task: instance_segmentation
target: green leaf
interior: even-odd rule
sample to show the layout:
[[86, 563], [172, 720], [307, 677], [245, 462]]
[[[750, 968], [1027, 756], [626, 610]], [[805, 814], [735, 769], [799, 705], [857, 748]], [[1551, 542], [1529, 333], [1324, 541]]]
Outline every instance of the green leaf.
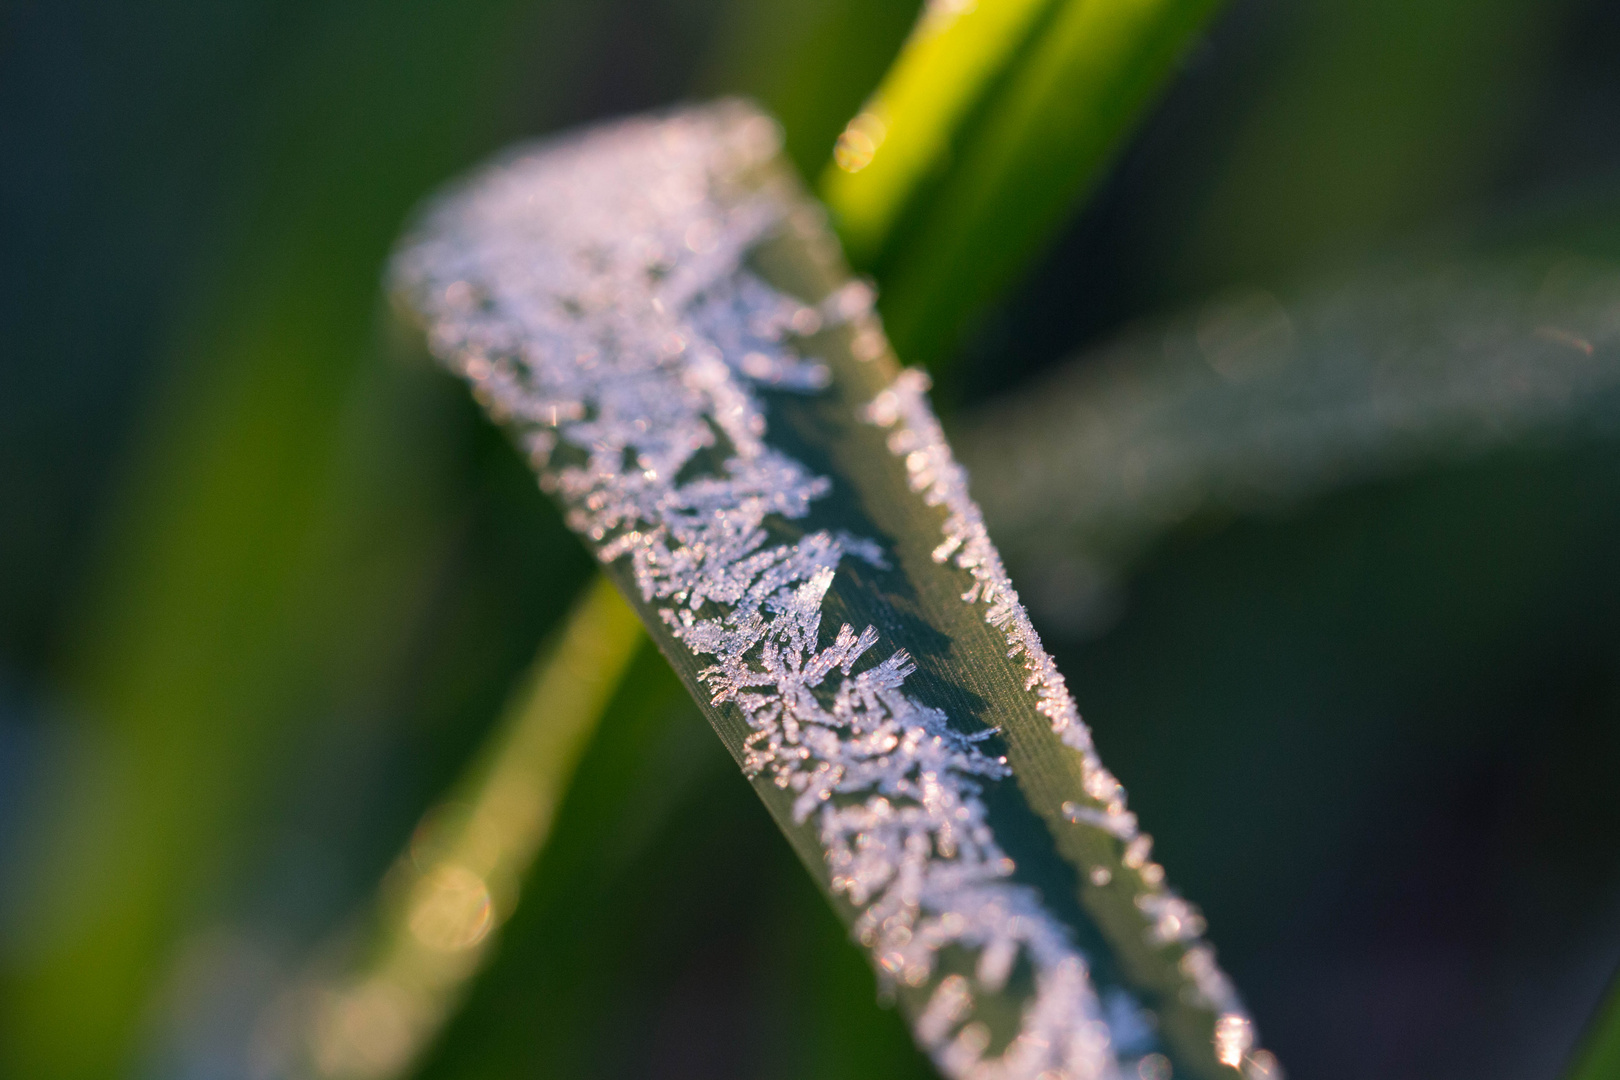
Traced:
[[784, 127], [784, 153], [806, 177], [816, 177], [828, 159], [840, 130], [895, 57], [917, 17], [918, 0], [735, 0], [724, 14], [715, 53], [694, 89], [701, 94], [740, 94], [759, 101]]
[[556, 644], [546, 647], [468, 772], [424, 819], [385, 880], [377, 907], [368, 917], [370, 939], [359, 958], [333, 974], [317, 974], [295, 1044], [283, 1048], [291, 1073], [330, 1078], [404, 1075], [456, 1007], [479, 972], [499, 927], [516, 907], [520, 885], [550, 833], [557, 806], [567, 790], [577, 764], [643, 638], [637, 620], [609, 584], [600, 579], [573, 611]]
[[1604, 1080], [1620, 1073], [1620, 985], [1611, 987], [1590, 1026], [1574, 1063], [1565, 1080]]
[[1203, 919], [1164, 884], [1164, 874], [1016, 598], [923, 396], [924, 376], [895, 367], [863, 284], [852, 282], [822, 217], [777, 158], [773, 124], [735, 103], [629, 121], [515, 152], [432, 207], [401, 248], [394, 269], [397, 298], [424, 323], [430, 344], [514, 433], [550, 491], [628, 597], [746, 775], [912, 1019], [914, 1034], [948, 1076], [963, 1076], [981, 1060], [999, 1058], [1014, 1077], [1055, 1069], [1100, 1075], [1158, 1052], [1190, 1076], [1266, 1075], [1276, 1067], [1201, 935]]
[[[884, 287], [883, 314], [896, 350], [911, 363], [935, 364], [948, 354], [974, 313], [1013, 281], [1029, 259], [1040, 251], [1081, 195], [1095, 183], [1146, 106], [1155, 98], [1218, 4], [1215, 0], [1075, 0], [1057, 4], [973, 118], [950, 144], [949, 165], [932, 189], [918, 193], [910, 210], [900, 194], [885, 197], [880, 205], [904, 213], [871, 265]], [[896, 133], [905, 130], [909, 118], [898, 113], [889, 119]], [[834, 197], [835, 209], [854, 195]], [[922, 178], [920, 165], [905, 174]], [[870, 168], [880, 168], [881, 149]]]
[[[381, 10], [348, 4], [290, 13], [255, 93], [264, 109], [247, 128], [222, 246], [208, 260], [207, 289], [176, 338], [151, 414], [144, 418], [108, 542], [59, 670], [72, 695], [88, 766], [60, 779], [61, 803], [22, 918], [29, 944], [0, 971], [0, 1073], [34, 1077], [105, 1077], [126, 1071], [150, 1033], [147, 1026], [186, 933], [214, 914], [233, 869], [256, 854], [248, 840], [307, 736], [327, 719], [364, 724], [414, 668], [425, 622], [438, 615], [437, 584], [461, 586], [453, 555], [476, 521], [477, 439], [424, 370], [405, 370], [376, 346], [376, 275], [400, 218], [423, 189], [496, 136], [491, 130], [531, 7], [523, 2], [467, 6], [418, 0]], [[533, 604], [504, 606], [465, 639], [491, 643], [460, 671], [450, 696], [505, 674], [504, 635], [515, 624], [526, 655], [573, 582], [502, 584]], [[549, 545], [541, 525], [528, 535], [529, 557], [566, 566], [574, 551]], [[428, 66], [402, 62], [400, 56], [435, 58]]]
[[835, 160], [826, 164], [818, 188], [830, 211], [848, 256], [857, 264], [870, 263], [879, 255], [900, 214], [925, 180], [949, 160], [952, 138], [993, 81], [1015, 59], [1042, 15], [1054, 6], [1052, 0], [1004, 0], [994, 3], [931, 3], [925, 7], [909, 39], [877, 89], [839, 139]]

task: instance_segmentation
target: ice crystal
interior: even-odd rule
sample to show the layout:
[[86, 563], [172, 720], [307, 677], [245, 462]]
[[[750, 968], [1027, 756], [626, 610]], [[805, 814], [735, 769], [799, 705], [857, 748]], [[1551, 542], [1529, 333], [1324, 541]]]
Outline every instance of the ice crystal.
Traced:
[[984, 524], [980, 510], [968, 493], [966, 471], [957, 463], [925, 395], [930, 382], [923, 371], [908, 368], [865, 409], [868, 421], [891, 430], [888, 448], [904, 460], [911, 488], [922, 494], [927, 505], [944, 508], [943, 540], [932, 552], [935, 562], [951, 562], [970, 573], [973, 584], [962, 596], [964, 602], [985, 604], [984, 619], [1004, 634], [1010, 658], [1021, 658], [1026, 674], [1026, 689], [1035, 692], [1038, 709], [1062, 740], [1081, 755], [1083, 789], [1101, 805], [1092, 808], [1068, 801], [1062, 809], [1069, 821], [1098, 828], [1125, 842], [1123, 864], [1139, 873], [1144, 887], [1133, 902], [1149, 921], [1148, 939], [1157, 945], [1176, 941], [1193, 947], [1185, 956], [1199, 958], [1182, 966], [1193, 1003], [1217, 1012], [1217, 1037], [1224, 1031], [1224, 1053], [1236, 1045], [1236, 1031], [1253, 1031], [1232, 983], [1213, 961], [1213, 950], [1197, 943], [1205, 924], [1198, 910], [1163, 884], [1163, 868], [1147, 861], [1152, 838], [1141, 831], [1136, 815], [1127, 810], [1125, 789], [1103, 765], [1064, 681], [1033, 627]]
[[[762, 390], [815, 394], [830, 384], [829, 367], [798, 349], [808, 334], [853, 320], [856, 356], [884, 355], [869, 288], [853, 282], [813, 305], [783, 294], [748, 268], [747, 254], [803, 208], [802, 199], [771, 165], [777, 148], [774, 124], [745, 106], [727, 104], [618, 123], [520, 152], [447, 197], [425, 218], [395, 262], [398, 291], [426, 320], [431, 348], [469, 381], [489, 412], [516, 430], [547, 488], [603, 562], [628, 561], [637, 590], [675, 640], [704, 664], [698, 674], [716, 706], [735, 708], [748, 726], [742, 766], [790, 794], [793, 816], [819, 836], [832, 890], [855, 907], [854, 932], [890, 984], [931, 989], [913, 1024], [916, 1035], [948, 1076], [1014, 1080], [1117, 1077], [1116, 1052], [1085, 961], [1035, 890], [1010, 880], [1014, 868], [990, 829], [981, 784], [1009, 775], [1006, 763], [905, 689], [914, 661], [872, 626], [823, 632], [823, 602], [846, 558], [883, 566], [885, 550], [867, 539], [821, 529], [784, 543], [772, 524], [804, 520], [832, 483], [771, 444]], [[940, 555], [974, 572], [968, 602], [983, 602], [1027, 668], [1040, 711], [1086, 759], [1086, 791], [1123, 814], [1123, 794], [1098, 761], [1061, 678], [1027, 622], [922, 396], [920, 376], [907, 373], [869, 412], [891, 427], [917, 486], [951, 513]], [[1000, 993], [1022, 960], [1034, 979], [1016, 1036], [992, 1053], [990, 1028], [975, 1018], [975, 998]], [[1163, 940], [1188, 940], [1197, 915], [1168, 893], [1153, 893], [1143, 910]], [[1224, 1006], [1232, 999], [1214, 962], [1197, 961], [1196, 985]], [[942, 968], [944, 948], [971, 959], [972, 978]]]

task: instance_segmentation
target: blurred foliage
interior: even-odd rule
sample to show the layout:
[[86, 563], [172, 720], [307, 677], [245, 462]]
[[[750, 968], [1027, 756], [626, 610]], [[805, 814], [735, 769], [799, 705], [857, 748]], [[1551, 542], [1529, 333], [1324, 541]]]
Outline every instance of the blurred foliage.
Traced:
[[[963, 327], [976, 311], [999, 294], [1043, 247], [1081, 193], [1093, 184], [1144, 107], [1153, 99], [1218, 4], [1213, 0], [1105, 0], [1052, 3], [1035, 23], [1020, 49], [1013, 52], [948, 146], [940, 148], [929, 186], [908, 198], [881, 251], [871, 257], [871, 265], [884, 286], [882, 309], [896, 350], [913, 362], [937, 365], [954, 350]], [[860, 172], [846, 185], [832, 186], [835, 208], [860, 196]], [[909, 117], [896, 114], [892, 124], [902, 132]]]
[[[1060, 641], [1065, 670], [1081, 672], [1105, 754], [1135, 767], [1134, 801], [1159, 829], [1167, 866], [1187, 868], [1228, 956], [1241, 948], [1256, 1000], [1292, 984], [1298, 1000], [1270, 999], [1259, 1016], [1309, 1016], [1311, 1044], [1278, 1047], [1292, 1068], [1346, 1074], [1553, 1075], [1614, 963], [1613, 897], [1620, 893], [1620, 866], [1596, 854], [1620, 818], [1596, 777], [1615, 763], [1615, 655], [1620, 587], [1606, 549], [1620, 494], [1615, 415], [1620, 279], [1613, 269], [1563, 260], [1341, 282], [1289, 306], [1262, 292], [1223, 297], [1170, 324], [1143, 328], [962, 419], [958, 442], [1034, 609]], [[1434, 1029], [1489, 1020], [1514, 1036], [1437, 1053]], [[1323, 1020], [1331, 1012], [1372, 1025], [1381, 1037]], [[1261, 865], [1279, 872], [1257, 895], [1253, 872]], [[1327, 924], [1346, 931], [1337, 956]], [[1559, 958], [1525, 970], [1528, 954]]]
[[1252, 0], [1232, 6], [1190, 56], [1180, 76], [1093, 197], [1006, 302], [985, 316], [967, 338], [967, 399], [978, 399], [1064, 357], [1076, 345], [1152, 313], [1193, 308], [1215, 293], [1243, 285], [1277, 292], [1380, 262], [1434, 264], [1463, 251], [1530, 251], [1552, 246], [1589, 257], [1610, 258], [1620, 251], [1612, 177], [1620, 155], [1599, 135], [1617, 114], [1604, 51], [1617, 32], [1615, 11], [1605, 3], [1541, 3], [1499, 0], [1449, 16], [1448, 0], [1378, 7], [1317, 0], [1281, 6]]
[[1612, 986], [1600, 1009], [1594, 1017], [1590, 1034], [1581, 1047], [1577, 1060], [1577, 1067], [1571, 1072], [1571, 1080], [1594, 1080], [1615, 1075], [1620, 1069], [1620, 995]]
[[[459, 775], [524, 666], [590, 571], [517, 462], [452, 383], [378, 333], [377, 277], [400, 219], [423, 191], [512, 137], [696, 93], [752, 91], [784, 118], [797, 164], [812, 177], [904, 38], [917, 5], [847, 0], [439, 3], [150, 3], [136, 8], [72, 0], [0, 10], [0, 344], [0, 1072], [11, 1077], [248, 1075], [266, 1009], [308, 952], [365, 899], [426, 807]], [[1209, 913], [1215, 938], [1280, 1055], [1302, 1077], [1554, 1076], [1620, 956], [1612, 798], [1620, 642], [1612, 545], [1620, 486], [1612, 448], [1513, 444], [1476, 458], [1343, 489], [1279, 515], [1195, 514], [1143, 552], [1109, 632], [1062, 645], [1061, 663], [1178, 881]], [[1060, 199], [1018, 243], [1049, 245], [1028, 274], [968, 273], [976, 303], [1015, 281], [1003, 301], [915, 317], [938, 357], [961, 348], [960, 397], [976, 401], [1147, 315], [1241, 285], [1283, 294], [1374, 259], [1436, 264], [1483, 249], [1620, 259], [1619, 12], [1598, 0], [1236, 1], [1220, 16], [1068, 227]], [[893, 1014], [871, 1008], [872, 978], [694, 711], [628, 705], [606, 714], [488, 974], [427, 1064], [428, 1075], [927, 1075]], [[625, 695], [674, 681], [650, 654], [638, 660]]]
[[889, 71], [840, 136], [832, 160], [823, 162], [819, 189], [834, 219], [847, 257], [857, 264], [867, 264], [877, 257], [906, 204], [916, 196], [919, 183], [946, 167], [956, 130], [994, 82], [1005, 73], [1041, 25], [1043, 11], [1052, 6], [1043, 0], [1013, 0], [991, 5], [944, 3], [927, 7]]
[[[34, 871], [30, 941], [6, 974], [5, 1059], [18, 1075], [107, 1076], [127, 1055], [154, 979], [184, 925], [255, 861], [239, 843], [276, 792], [298, 786], [300, 743], [359, 735], [408, 695], [412, 711], [466, 708], [464, 680], [505, 676], [523, 652], [506, 635], [542, 620], [568, 596], [569, 578], [530, 574], [503, 582], [504, 600], [526, 596], [499, 613], [464, 585], [441, 595], [465, 502], [480, 485], [456, 459], [480, 441], [422, 372], [367, 351], [375, 305], [375, 263], [417, 192], [494, 132], [465, 122], [500, 89], [490, 50], [531, 17], [523, 5], [489, 6], [478, 19], [460, 6], [426, 4], [383, 12], [337, 7], [297, 15], [259, 90], [270, 107], [246, 146], [231, 236], [209, 267], [199, 314], [188, 320], [149, 414], [91, 594], [57, 662], [91, 734], [87, 770], [57, 779], [63, 830]], [[559, 531], [527, 506], [529, 558], [578, 559]], [[427, 682], [408, 677], [432, 647], [472, 648]], [[398, 63], [380, 43], [435, 59], [440, 80]], [[423, 630], [464, 619], [463, 638], [422, 641]]]
[[1327, 492], [1520, 444], [1614, 437], [1620, 393], [1620, 277], [1612, 268], [1568, 259], [1455, 265], [1421, 275], [1394, 269], [1321, 288], [1294, 304], [1253, 288], [1227, 293], [1166, 324], [1144, 327], [964, 416], [957, 438], [1004, 551], [1021, 563], [1044, 619], [1062, 629], [1105, 628], [1118, 580], [1152, 543], [1187, 520], [1258, 512], [1276, 514]]
[[706, 94], [745, 93], [762, 103], [783, 125], [786, 155], [808, 179], [818, 175], [831, 154], [837, 135], [890, 64], [917, 17], [921, 0], [786, 0], [765, 4], [755, 0], [730, 0], [716, 33], [716, 42], [695, 85]]
[[265, 1055], [278, 1072], [335, 1078], [396, 1076], [408, 1071], [453, 1013], [520, 900], [522, 883], [549, 835], [559, 802], [570, 786], [575, 768], [643, 638], [636, 616], [606, 581], [600, 578], [579, 601], [555, 641], [548, 643], [465, 773], [422, 818], [404, 851], [387, 873], [359, 942], [322, 961], [307, 987], [288, 992], [282, 1029], [266, 1040]]

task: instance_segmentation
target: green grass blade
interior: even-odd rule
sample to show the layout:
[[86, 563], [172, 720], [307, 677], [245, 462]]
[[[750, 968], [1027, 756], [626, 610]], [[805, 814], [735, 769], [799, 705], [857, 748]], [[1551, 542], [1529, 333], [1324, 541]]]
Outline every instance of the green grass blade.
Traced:
[[701, 94], [739, 94], [760, 102], [784, 126], [784, 153], [806, 177], [816, 177], [831, 155], [838, 134], [899, 51], [917, 17], [917, 0], [733, 0], [719, 29], [720, 40], [695, 88]]
[[1054, 233], [1080, 195], [1096, 182], [1141, 113], [1159, 92], [1218, 5], [1217, 0], [1073, 0], [1058, 6], [951, 148], [951, 166], [934, 190], [922, 194], [872, 266], [884, 287], [883, 314], [894, 346], [908, 362], [934, 364], [950, 352], [975, 312], [1011, 282]]
[[1591, 1023], [1574, 1062], [1564, 1080], [1607, 1080], [1620, 1074], [1620, 982], [1616, 982], [1609, 990]]
[[[1175, 244], [1152, 252], [1157, 275], [1184, 297], [1237, 281], [1279, 285], [1375, 251], [1412, 247], [1414, 225], [1457, 221], [1458, 209], [1490, 199], [1487, 179], [1526, 121], [1522, 104], [1547, 72], [1555, 42], [1568, 32], [1569, 7], [1518, 0], [1433, 0], [1419, 5], [1394, 0], [1369, 0], [1363, 3], [1298, 5], [1291, 14], [1290, 45], [1264, 61], [1263, 89], [1217, 121], [1231, 126], [1178, 198], [1190, 211]], [[1519, 215], [1486, 213], [1493, 230]]]
[[987, 1058], [1029, 1078], [1049, 1069], [1105, 1076], [1166, 1053], [1184, 1075], [1218, 1078], [1273, 1070], [1230, 983], [1215, 964], [1197, 911], [1170, 891], [1117, 781], [1101, 764], [1060, 677], [1024, 614], [923, 396], [924, 376], [895, 367], [863, 284], [851, 282], [835, 241], [778, 156], [774, 125], [745, 107], [730, 103], [614, 125], [518, 151], [434, 206], [403, 245], [395, 265], [396, 295], [425, 325], [431, 345], [520, 440], [542, 480], [614, 578], [912, 1021], [914, 1034], [947, 1076], [965, 1076]]
[[323, 1078], [379, 1078], [405, 1075], [460, 1001], [516, 905], [520, 885], [548, 837], [557, 806], [567, 790], [577, 764], [643, 638], [637, 618], [607, 581], [599, 579], [575, 608], [556, 643], [545, 648], [470, 771], [424, 819], [386, 879], [377, 909], [368, 920], [372, 939], [359, 961], [338, 975], [318, 979], [299, 1045], [289, 1048], [297, 1074]]
[[818, 184], [849, 257], [859, 265], [876, 260], [899, 216], [924, 180], [948, 161], [953, 137], [996, 76], [1009, 64], [1053, 0], [987, 0], [983, 3], [931, 3], [926, 6], [908, 40], [874, 93], [839, 139], [834, 160], [826, 165]]
[[788, 1080], [834, 1080], [857, 1075], [913, 1080], [933, 1074], [896, 1015], [874, 1007], [871, 971], [799, 864], [669, 665], [650, 642], [639, 652], [574, 777], [551, 834], [488, 968], [415, 1075], [423, 1080], [479, 1080], [509, 1076], [551, 1080], [663, 1074], [773, 1076]]

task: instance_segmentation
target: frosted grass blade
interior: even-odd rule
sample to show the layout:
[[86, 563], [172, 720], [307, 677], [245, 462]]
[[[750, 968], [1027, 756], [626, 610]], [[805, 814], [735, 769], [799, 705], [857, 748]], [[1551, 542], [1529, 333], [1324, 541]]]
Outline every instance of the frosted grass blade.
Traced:
[[780, 161], [775, 124], [746, 105], [725, 103], [605, 126], [516, 151], [432, 205], [401, 246], [392, 271], [399, 304], [423, 323], [429, 344], [520, 443], [549, 492], [628, 598], [912, 1021], [914, 1035], [947, 1077], [1120, 1077], [1158, 1053], [1190, 1076], [1273, 1076], [1276, 1066], [1202, 936], [1203, 918], [1169, 888], [1118, 782], [1102, 765], [1063, 681], [1027, 620], [925, 399], [926, 377], [898, 369], [863, 283], [851, 280], [824, 218]]

